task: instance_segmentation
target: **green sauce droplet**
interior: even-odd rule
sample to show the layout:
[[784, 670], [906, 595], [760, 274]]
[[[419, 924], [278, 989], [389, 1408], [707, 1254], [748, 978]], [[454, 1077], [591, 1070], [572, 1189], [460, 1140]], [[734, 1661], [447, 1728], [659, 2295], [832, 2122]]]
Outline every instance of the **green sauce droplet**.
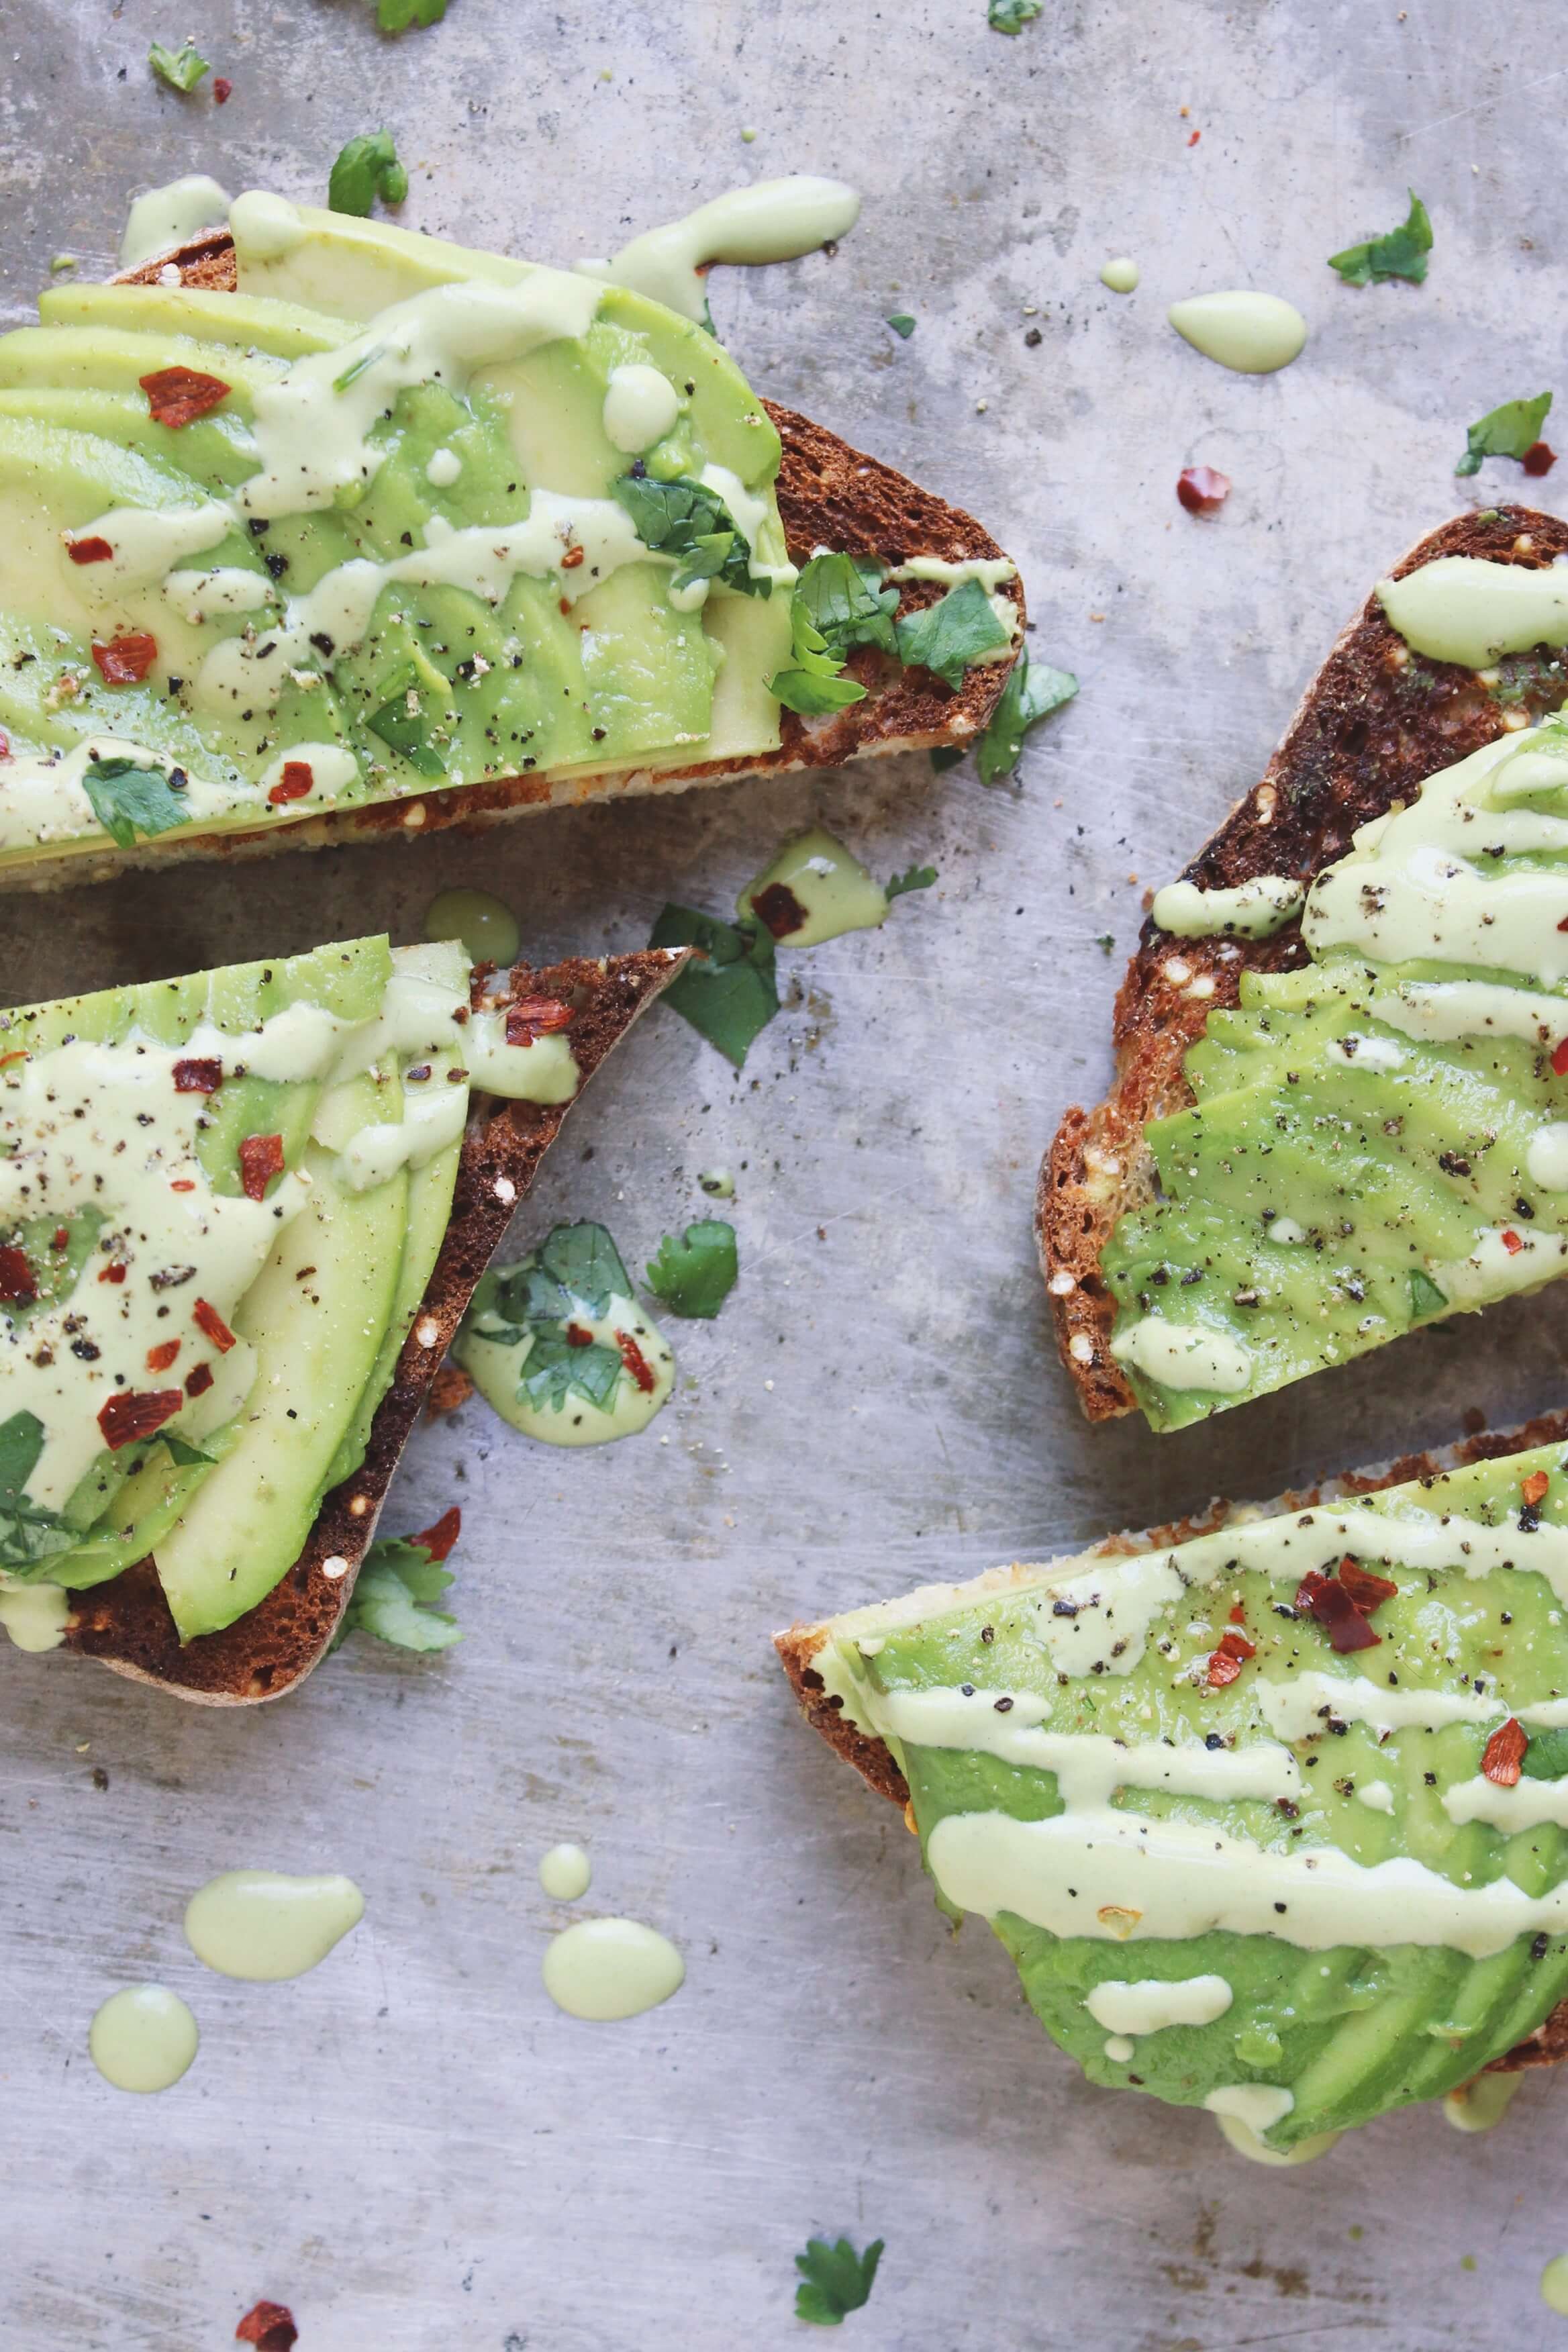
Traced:
[[440, 892], [427, 908], [424, 926], [425, 937], [431, 941], [457, 939], [474, 962], [489, 961], [500, 967], [510, 967], [517, 958], [521, 940], [516, 917], [505, 904], [488, 892], [473, 888], [457, 887]]

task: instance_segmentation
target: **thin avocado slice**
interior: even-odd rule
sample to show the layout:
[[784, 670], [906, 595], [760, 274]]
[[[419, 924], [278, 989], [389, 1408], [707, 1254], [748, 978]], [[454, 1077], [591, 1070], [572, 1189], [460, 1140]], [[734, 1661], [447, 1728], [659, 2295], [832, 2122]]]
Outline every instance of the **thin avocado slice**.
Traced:
[[73, 282], [46, 288], [37, 303], [44, 327], [109, 329], [140, 334], [174, 335], [286, 359], [340, 347], [356, 332], [353, 321], [291, 302], [216, 289]]

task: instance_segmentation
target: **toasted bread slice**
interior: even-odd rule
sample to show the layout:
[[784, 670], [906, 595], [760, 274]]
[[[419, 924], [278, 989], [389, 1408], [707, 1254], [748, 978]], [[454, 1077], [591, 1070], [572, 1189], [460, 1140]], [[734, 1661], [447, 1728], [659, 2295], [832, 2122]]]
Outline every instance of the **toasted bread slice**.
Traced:
[[[915, 1827], [908, 1784], [887, 1742], [847, 1718], [842, 1696], [831, 1691], [815, 1662], [838, 1623], [853, 1629], [858, 1612], [844, 1620], [797, 1623], [774, 1636], [774, 1644], [806, 1720], [877, 1793], [901, 1806], [911, 1831]], [[1510, 1433], [1474, 1434], [1446, 1449], [1406, 1455], [1373, 1469], [1344, 1473], [1306, 1489], [1289, 1491], [1264, 1507], [1266, 1515], [1294, 1514], [1520, 1453], [1568, 1442], [1568, 1411], [1543, 1415]], [[1219, 1530], [1241, 1515], [1217, 1498], [1207, 1509], [1155, 1528], [1110, 1537], [1081, 1557], [1088, 1560], [1153, 1553]], [[961, 1605], [966, 1599], [994, 1594], [1000, 1599], [1023, 1580], [1037, 1578], [1037, 1570], [1016, 1564], [994, 1570], [963, 1584], [927, 1586], [899, 1605], [900, 1618], [918, 1619], [924, 1601], [933, 1614]], [[1521, 2042], [1492, 2062], [1488, 2071], [1510, 2072], [1568, 2058], [1568, 2006], [1565, 2000]]]
[[[1116, 1306], [1100, 1274], [1101, 1255], [1121, 1216], [1149, 1201], [1154, 1171], [1142, 1134], [1148, 1121], [1184, 1108], [1193, 1100], [1182, 1063], [1213, 1012], [1235, 1005], [1243, 971], [1284, 970], [1307, 961], [1296, 919], [1270, 939], [1172, 939], [1148, 919], [1114, 1003], [1116, 1076], [1110, 1094], [1091, 1110], [1068, 1110], [1042, 1168], [1037, 1201], [1037, 1234], [1062, 1359], [1091, 1421], [1133, 1411], [1134, 1391], [1110, 1349]], [[1265, 873], [1308, 882], [1348, 850], [1353, 830], [1415, 795], [1424, 781], [1504, 732], [1504, 708], [1472, 669], [1423, 658], [1412, 688], [1411, 656], [1373, 594], [1343, 634], [1309, 688], [1267, 771], [1185, 870], [1184, 878], [1208, 888], [1229, 887]], [[1440, 557], [1467, 556], [1509, 565], [1545, 568], [1568, 551], [1568, 523], [1526, 508], [1506, 507], [1453, 520], [1420, 541], [1393, 569], [1397, 578]], [[1539, 717], [1561, 705], [1568, 680], [1541, 664], [1520, 674], [1510, 718]], [[1183, 969], [1169, 976], [1173, 948]]]
[[[275, 1699], [297, 1685], [324, 1654], [343, 1614], [404, 1446], [416, 1425], [472, 1293], [572, 1106], [547, 1108], [479, 1096], [464, 1139], [451, 1216], [436, 1268], [400, 1354], [392, 1381], [374, 1415], [364, 1459], [353, 1475], [326, 1496], [300, 1560], [258, 1606], [222, 1632], [201, 1636], [182, 1646], [151, 1558], [106, 1583], [74, 1595], [66, 1646], [125, 1675], [204, 1706], [236, 1706]], [[689, 958], [681, 952], [651, 950], [597, 961], [577, 959], [536, 971], [520, 963], [512, 974], [511, 995], [556, 997], [577, 1006], [571, 1044], [584, 1084]]]
[[[421, 838], [455, 826], [473, 827], [529, 811], [728, 782], [742, 774], [837, 768], [856, 760], [937, 747], [965, 748], [984, 730], [1011, 668], [1006, 659], [971, 668], [954, 691], [921, 669], [904, 669], [872, 647], [857, 647], [849, 656], [846, 672], [868, 688], [865, 699], [836, 714], [810, 719], [782, 709], [780, 747], [738, 768], [721, 762], [552, 776], [542, 772], [430, 792], [417, 798], [342, 808], [258, 831], [137, 842], [132, 849], [93, 849], [0, 871], [0, 882], [41, 888], [190, 856], [234, 857], [370, 838]], [[1005, 560], [1005, 551], [975, 520], [790, 409], [763, 403], [781, 437], [784, 456], [775, 488], [790, 560], [803, 566], [822, 545], [894, 566], [923, 555], [949, 562]], [[125, 273], [116, 283], [153, 284], [173, 268], [185, 286], [232, 292], [237, 280], [235, 253], [226, 231], [214, 229]], [[900, 612], [907, 614], [941, 599], [942, 584], [918, 581], [900, 583]], [[1016, 604], [1020, 644], [1026, 610], [1016, 574], [999, 592]]]

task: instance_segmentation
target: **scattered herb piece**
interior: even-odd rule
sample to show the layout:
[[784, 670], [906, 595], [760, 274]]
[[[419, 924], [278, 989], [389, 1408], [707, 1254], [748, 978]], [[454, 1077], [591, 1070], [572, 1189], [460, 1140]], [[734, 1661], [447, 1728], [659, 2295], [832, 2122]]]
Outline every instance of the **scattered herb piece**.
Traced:
[[609, 1411], [623, 1368], [642, 1388], [656, 1385], [653, 1374], [632, 1340], [617, 1330], [614, 1346], [597, 1339], [578, 1318], [601, 1318], [615, 1297], [631, 1298], [632, 1284], [611, 1235], [603, 1225], [587, 1221], [554, 1229], [541, 1246], [517, 1265], [501, 1270], [489, 1284], [474, 1326], [482, 1337], [507, 1347], [531, 1339], [520, 1372], [518, 1394], [538, 1408], [562, 1409], [572, 1395], [580, 1395], [602, 1410]]
[[961, 687], [966, 671], [986, 657], [997, 656], [1012, 643], [1011, 633], [995, 611], [990, 597], [976, 580], [970, 579], [951, 589], [936, 603], [899, 619], [894, 626], [899, 656], [905, 667], [924, 667], [955, 691]]
[[65, 1526], [55, 1513], [30, 1502], [26, 1488], [44, 1447], [44, 1426], [37, 1416], [24, 1408], [0, 1423], [0, 1563], [12, 1576], [73, 1548], [77, 1532]]
[[219, 1457], [192, 1444], [174, 1433], [164, 1430], [160, 1432], [158, 1441], [166, 1450], [174, 1466], [184, 1467], [212, 1464]]
[[417, 672], [411, 665], [399, 679], [394, 692], [366, 720], [367, 728], [408, 762], [418, 773], [430, 779], [447, 774], [446, 763], [428, 738], [428, 717], [424, 709]]
[[347, 142], [333, 163], [329, 179], [328, 205], [333, 212], [357, 217], [368, 217], [378, 196], [387, 206], [402, 204], [408, 193], [407, 172], [397, 157], [392, 133], [384, 128], [374, 133], [357, 136]]
[[654, 1260], [647, 1267], [647, 1286], [675, 1313], [688, 1318], [713, 1319], [739, 1276], [735, 1228], [721, 1220], [702, 1220], [688, 1225], [681, 1239], [665, 1234]]
[[121, 633], [106, 643], [94, 641], [91, 646], [92, 658], [106, 683], [111, 685], [140, 683], [146, 677], [157, 656], [156, 639], [147, 632]]
[[991, 28], [1014, 37], [1020, 32], [1024, 24], [1038, 16], [1042, 13], [1043, 0], [989, 0], [987, 21]]
[[888, 316], [885, 322], [900, 339], [907, 341], [915, 330], [917, 322], [914, 317], [906, 313], [895, 313]]
[[884, 894], [889, 903], [899, 897], [933, 887], [938, 879], [935, 866], [912, 866], [901, 873], [891, 877], [886, 886]]
[[128, 756], [91, 760], [82, 774], [82, 785], [100, 824], [122, 849], [132, 847], [138, 834], [151, 839], [189, 821], [189, 811], [173, 779], [184, 778], [180, 769], [166, 774], [162, 770], [144, 767]]
[[1405, 221], [1388, 233], [1350, 247], [1329, 257], [1328, 266], [1336, 270], [1346, 283], [1360, 286], [1399, 278], [1416, 283], [1424, 282], [1434, 241], [1429, 215], [1423, 201], [1409, 190], [1410, 208]]
[[1518, 1784], [1528, 1748], [1527, 1734], [1518, 1721], [1510, 1717], [1489, 1736], [1482, 1754], [1481, 1771], [1485, 1778], [1499, 1786], [1510, 1787]]
[[1207, 515], [1216, 512], [1228, 497], [1232, 486], [1229, 478], [1216, 469], [1204, 465], [1184, 469], [1178, 477], [1176, 489], [1178, 499], [1185, 510], [1195, 515]]
[[1553, 394], [1549, 391], [1531, 398], [1504, 403], [1468, 427], [1467, 450], [1454, 467], [1457, 477], [1468, 477], [1478, 472], [1486, 457], [1500, 456], [1521, 460], [1539, 444], [1541, 427], [1552, 404]]
[[1105, 955], [1109, 956], [1112, 951], [1114, 945], [1114, 936], [1110, 934], [1098, 935], [1096, 942]]
[[228, 395], [233, 386], [217, 377], [183, 366], [172, 366], [139, 378], [140, 387], [148, 396], [151, 421], [177, 430], [213, 410]]
[[885, 2243], [879, 2239], [871, 2242], [862, 2253], [857, 2253], [848, 2239], [842, 2236], [834, 2245], [822, 2239], [809, 2240], [805, 2251], [795, 2258], [803, 2283], [796, 2288], [795, 2316], [816, 2326], [839, 2326], [847, 2313], [865, 2305], [870, 2294]]
[[179, 92], [187, 94], [194, 90], [210, 69], [209, 62], [202, 58], [192, 42], [187, 39], [177, 52], [160, 43], [153, 42], [149, 51], [149, 66], [169, 86]]
[[648, 944], [653, 947], [695, 946], [708, 960], [689, 964], [664, 992], [663, 1003], [674, 1008], [738, 1068], [743, 1066], [749, 1047], [779, 1010], [774, 941], [763, 923], [736, 925], [675, 904], [666, 904], [655, 924]]
[[367, 1552], [332, 1645], [334, 1649], [353, 1632], [363, 1632], [396, 1647], [418, 1653], [447, 1649], [463, 1638], [455, 1618], [434, 1606], [455, 1580], [443, 1565], [460, 1530], [460, 1513], [455, 1506], [431, 1529], [405, 1538], [378, 1538]]
[[1026, 650], [1021, 650], [977, 747], [980, 779], [987, 786], [999, 784], [1013, 775], [1020, 757], [1024, 737], [1034, 725], [1073, 698], [1079, 688], [1073, 674], [1044, 665], [1033, 666]]
[[412, 26], [425, 27], [441, 21], [445, 16], [447, 0], [377, 0], [377, 22], [380, 29], [390, 34], [401, 33]]
[[[751, 546], [719, 495], [700, 482], [687, 478], [662, 481], [629, 473], [612, 484], [612, 494], [628, 514], [640, 540], [653, 551], [683, 560], [674, 578], [682, 586], [700, 578], [715, 578], [735, 591], [765, 598], [771, 596], [772, 580], [752, 577], [750, 570]], [[716, 551], [712, 543], [728, 533], [729, 544]]]
[[1410, 1318], [1413, 1322], [1429, 1315], [1449, 1312], [1450, 1302], [1440, 1287], [1421, 1269], [1411, 1269], [1408, 1277], [1410, 1299]]
[[769, 689], [787, 707], [812, 716], [848, 707], [865, 698], [865, 687], [839, 675], [850, 648], [868, 643], [897, 657], [895, 619], [899, 600], [898, 589], [884, 587], [881, 567], [873, 561], [830, 551], [815, 555], [804, 568], [793, 592], [791, 612], [794, 666], [768, 681]]
[[1531, 1733], [1521, 1768], [1523, 1775], [1532, 1779], [1557, 1779], [1568, 1774], [1568, 1727], [1560, 1727]]

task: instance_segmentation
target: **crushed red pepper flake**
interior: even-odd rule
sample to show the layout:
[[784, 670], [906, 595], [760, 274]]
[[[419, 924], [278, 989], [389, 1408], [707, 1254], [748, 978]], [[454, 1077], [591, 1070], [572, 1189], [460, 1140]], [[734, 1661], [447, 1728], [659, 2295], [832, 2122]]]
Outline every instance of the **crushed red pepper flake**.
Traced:
[[220, 1059], [205, 1057], [186, 1057], [174, 1062], [173, 1075], [175, 1090], [183, 1093], [193, 1092], [207, 1095], [216, 1091], [223, 1083], [223, 1066]]
[[127, 1267], [122, 1262], [111, 1261], [100, 1270], [97, 1278], [99, 1282], [117, 1285], [123, 1284], [126, 1278]]
[[1522, 470], [1527, 476], [1541, 477], [1551, 471], [1556, 461], [1556, 453], [1542, 440], [1537, 440], [1524, 454], [1521, 461]]
[[153, 1434], [181, 1409], [185, 1398], [178, 1387], [142, 1392], [120, 1391], [107, 1400], [96, 1416], [107, 1447], [112, 1452]]
[[1535, 1508], [1545, 1497], [1550, 1488], [1550, 1475], [1542, 1469], [1531, 1474], [1522, 1483], [1521, 1489], [1522, 1501], [1527, 1507]]
[[258, 2352], [293, 2352], [299, 2332], [289, 2307], [268, 2300], [261, 2300], [243, 2316], [236, 2329], [236, 2340], [254, 2345]]
[[153, 1373], [161, 1373], [169, 1370], [179, 1355], [183, 1343], [178, 1338], [158, 1344], [147, 1351], [146, 1360], [147, 1369]]
[[110, 542], [100, 535], [91, 535], [85, 538], [66, 540], [66, 550], [70, 561], [77, 565], [88, 565], [112, 560], [114, 551]]
[[594, 1344], [592, 1331], [575, 1321], [565, 1324], [563, 1335], [567, 1344], [574, 1348], [583, 1348]]
[[1228, 497], [1232, 486], [1229, 478], [1216, 469], [1205, 465], [1184, 468], [1177, 478], [1176, 495], [1184, 509], [1196, 516], [1215, 513]]
[[94, 641], [91, 646], [92, 658], [107, 684], [113, 685], [139, 683], [145, 678], [157, 656], [157, 645], [154, 636], [145, 633], [124, 633], [106, 643]]
[[1519, 1254], [1525, 1246], [1521, 1237], [1515, 1230], [1509, 1228], [1502, 1231], [1500, 1238], [1505, 1248], [1510, 1255]]
[[243, 1191], [248, 1198], [258, 1201], [264, 1199], [270, 1181], [283, 1171], [285, 1156], [280, 1134], [247, 1137], [239, 1143], [237, 1154]]
[[769, 885], [751, 899], [752, 909], [775, 940], [781, 940], [805, 927], [807, 919], [806, 910], [788, 885], [780, 881]]
[[236, 1336], [229, 1328], [217, 1310], [204, 1299], [198, 1297], [194, 1306], [192, 1319], [220, 1354], [228, 1352], [237, 1343]]
[[56, 1251], [60, 1251], [68, 1247], [69, 1238], [68, 1228], [63, 1225], [56, 1228], [51, 1239], [51, 1248]]
[[560, 568], [563, 571], [580, 567], [585, 559], [585, 550], [580, 545], [574, 545], [568, 548], [563, 557]]
[[0, 1302], [23, 1305], [33, 1303], [37, 1295], [37, 1281], [26, 1255], [20, 1246], [10, 1244], [0, 1247]]
[[1529, 1738], [1517, 1719], [1510, 1717], [1491, 1734], [1483, 1751], [1480, 1768], [1485, 1778], [1500, 1786], [1510, 1787], [1519, 1783]]
[[[1568, 1037], [1564, 1037], [1553, 1050], [1551, 1058], [1551, 1066], [1555, 1076], [1562, 1076], [1568, 1074]], [[1557, 929], [1561, 929], [1564, 927], [1560, 923]]]
[[214, 1385], [214, 1376], [210, 1366], [203, 1362], [195, 1366], [186, 1377], [184, 1387], [186, 1396], [195, 1399], [205, 1393]]
[[1337, 1580], [1311, 1570], [1299, 1585], [1294, 1606], [1322, 1626], [1335, 1653], [1349, 1654], [1381, 1644], [1382, 1639], [1358, 1607], [1346, 1586]]
[[461, 1526], [461, 1507], [454, 1504], [431, 1527], [409, 1539], [414, 1545], [425, 1549], [434, 1562], [445, 1562], [458, 1538]]
[[1363, 1614], [1369, 1615], [1384, 1602], [1397, 1596], [1399, 1588], [1396, 1581], [1376, 1574], [1348, 1555], [1341, 1561], [1338, 1573], [1340, 1582]]
[[29, 1059], [27, 1049], [16, 1048], [0, 1056], [0, 1069], [16, 1061]]
[[1232, 1603], [1228, 1617], [1228, 1622], [1231, 1625], [1244, 1626], [1246, 1622], [1245, 1606], [1241, 1601]]
[[617, 1330], [615, 1335], [624, 1367], [632, 1377], [638, 1390], [645, 1394], [652, 1393], [657, 1386], [656, 1377], [636, 1339], [627, 1332]]
[[219, 76], [215, 78], [212, 87], [212, 93], [215, 104], [221, 106], [226, 104], [232, 94], [234, 85], [230, 79]]
[[518, 1000], [507, 1005], [505, 1019], [505, 1041], [511, 1045], [530, 1046], [542, 1035], [560, 1033], [569, 1026], [574, 1017], [574, 1008], [562, 1001], [545, 996], [529, 996]]
[[151, 420], [172, 429], [181, 428], [213, 410], [229, 394], [232, 385], [212, 375], [175, 364], [138, 379], [148, 397]]
[[195, 1179], [170, 1180], [170, 1191], [182, 1193], [194, 1192], [196, 1188]]
[[279, 780], [268, 791], [268, 797], [269, 803], [285, 803], [305, 797], [312, 791], [314, 784], [313, 772], [310, 763], [302, 761], [289, 761], [284, 764]]
[[1212, 1653], [1208, 1663], [1207, 1682], [1210, 1688], [1221, 1688], [1232, 1683], [1240, 1675], [1244, 1661], [1241, 1657], [1227, 1650], [1222, 1645]]

